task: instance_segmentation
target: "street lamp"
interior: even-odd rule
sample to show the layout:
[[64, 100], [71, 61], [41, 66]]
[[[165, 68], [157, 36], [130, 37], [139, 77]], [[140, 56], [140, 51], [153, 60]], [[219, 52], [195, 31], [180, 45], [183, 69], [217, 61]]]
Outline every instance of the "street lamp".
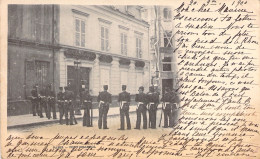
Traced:
[[75, 115], [82, 115], [81, 111], [80, 110], [80, 99], [79, 84], [79, 71], [80, 67], [79, 66], [81, 63], [77, 57], [75, 62], [74, 60], [74, 65], [76, 68], [76, 84], [75, 82], [76, 86], [76, 90], [75, 94], [76, 100], [76, 104]]

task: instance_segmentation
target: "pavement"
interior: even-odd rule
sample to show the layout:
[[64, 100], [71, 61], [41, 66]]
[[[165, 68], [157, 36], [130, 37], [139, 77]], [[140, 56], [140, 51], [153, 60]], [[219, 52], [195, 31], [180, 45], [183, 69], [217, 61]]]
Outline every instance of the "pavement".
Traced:
[[[34, 116], [31, 114], [22, 115], [14, 116], [8, 116], [7, 119], [7, 127], [8, 129], [25, 127], [28, 126], [32, 126], [44, 124], [57, 123], [59, 122], [59, 112], [56, 112], [57, 118], [58, 119], [49, 119], [45, 117], [45, 113], [43, 113], [44, 117], [45, 118], [41, 118], [38, 116]], [[119, 115], [119, 107], [110, 107], [108, 112], [108, 116], [115, 116]], [[98, 109], [93, 109], [93, 118], [98, 118]], [[129, 112], [131, 113], [136, 112], [136, 105], [132, 106], [130, 106]], [[77, 119], [81, 119], [83, 118], [84, 110], [81, 110], [81, 114], [83, 115], [75, 115], [76, 120]], [[161, 104], [159, 104], [158, 108], [161, 109]]]

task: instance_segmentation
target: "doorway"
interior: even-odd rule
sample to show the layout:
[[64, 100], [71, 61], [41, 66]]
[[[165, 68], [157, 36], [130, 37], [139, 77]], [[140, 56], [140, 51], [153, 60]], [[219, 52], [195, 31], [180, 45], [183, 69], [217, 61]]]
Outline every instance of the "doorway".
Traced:
[[79, 69], [78, 69], [74, 66], [67, 66], [67, 86], [69, 86], [71, 91], [72, 91], [76, 94], [77, 94], [81, 91], [82, 87], [82, 85], [85, 85], [85, 88], [89, 89], [90, 85], [89, 82], [90, 76], [90, 72], [91, 68], [87, 67], [79, 67]]
[[171, 89], [173, 89], [173, 79], [162, 79], [162, 95], [166, 94], [165, 93], [165, 88], [168, 87]]

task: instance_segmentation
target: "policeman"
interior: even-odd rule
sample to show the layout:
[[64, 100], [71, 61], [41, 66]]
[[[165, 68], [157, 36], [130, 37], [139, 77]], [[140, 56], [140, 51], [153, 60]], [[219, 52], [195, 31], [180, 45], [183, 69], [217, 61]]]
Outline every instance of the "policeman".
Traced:
[[178, 110], [180, 102], [180, 98], [177, 92], [177, 89], [173, 89], [172, 93], [171, 91], [172, 96], [171, 94], [172, 98], [172, 104], [173, 102], [172, 107], [172, 123], [173, 125], [171, 126], [175, 126], [177, 124], [178, 120]]
[[165, 88], [166, 93], [164, 95], [161, 99], [161, 100], [163, 103], [162, 102], [162, 107], [164, 114], [164, 128], [168, 128], [168, 126], [171, 127], [173, 126], [172, 121], [172, 108], [173, 102], [173, 98], [172, 94], [173, 95], [170, 91], [170, 88], [166, 87], [168, 88]]
[[156, 119], [157, 107], [159, 103], [159, 94], [155, 92], [154, 91], [154, 87], [152, 86], [149, 87], [149, 92], [147, 94], [147, 102], [148, 106], [147, 104], [149, 115], [149, 127], [153, 128], [151, 129], [156, 129]]
[[36, 111], [37, 113], [40, 117], [39, 110], [39, 100], [38, 95], [39, 97], [37, 87], [39, 86], [35, 85], [34, 84], [32, 91], [31, 90], [32, 98], [31, 100], [32, 104], [32, 108], [33, 116], [36, 116]]
[[146, 102], [147, 102], [146, 95], [144, 92], [143, 94], [144, 88], [145, 87], [141, 86], [138, 91], [139, 91], [139, 94], [136, 94], [135, 100], [137, 103], [137, 118], [136, 125], [135, 129], [140, 129], [141, 119], [141, 113], [143, 117], [143, 129], [147, 129], [147, 118], [146, 111], [147, 113]]
[[104, 85], [104, 87], [103, 85], [104, 91], [99, 93], [97, 100], [99, 103], [99, 115], [98, 126], [100, 130], [102, 127], [102, 120], [103, 122], [103, 129], [108, 129], [107, 124], [107, 115], [109, 108], [109, 104], [113, 103], [112, 102], [111, 95], [108, 91], [107, 93], [108, 87], [108, 85]]
[[65, 101], [65, 106], [66, 111], [65, 111], [66, 125], [68, 125], [68, 121], [66, 117], [66, 112], [67, 111], [68, 111], [70, 115], [70, 120], [69, 118], [70, 124], [70, 125], [74, 125], [74, 121], [76, 125], [77, 123], [77, 122], [74, 115], [74, 110], [73, 106], [74, 94], [72, 91], [70, 91], [68, 87], [65, 87], [64, 99]]
[[124, 91], [120, 93], [118, 99], [119, 104], [120, 108], [120, 119], [121, 125], [119, 129], [117, 130], [124, 130], [124, 117], [126, 117], [127, 127], [128, 131], [129, 130], [131, 129], [131, 125], [129, 116], [129, 112], [130, 98], [130, 92], [129, 94], [126, 90], [126, 85], [122, 85], [122, 91]]
[[83, 126], [87, 126], [88, 127], [92, 126], [90, 118], [90, 112], [92, 108], [92, 98], [90, 94], [89, 93], [88, 89], [86, 88], [84, 89], [83, 87], [83, 91], [81, 93], [81, 100], [83, 104], [84, 111], [83, 120]]
[[[63, 116], [65, 115], [66, 120], [68, 120], [68, 111], [66, 112], [65, 109], [64, 102], [64, 98], [63, 87], [59, 87], [59, 91], [57, 95], [57, 101], [59, 109], [60, 115], [60, 122], [59, 120], [60, 124], [63, 124], [62, 121]], [[67, 113], [66, 115], [65, 112]]]
[[39, 94], [40, 98], [40, 117], [43, 118], [42, 112], [44, 108], [45, 113], [47, 118], [50, 118], [49, 115], [47, 108], [47, 99], [46, 92], [46, 88], [44, 85], [40, 92], [40, 96]]
[[52, 84], [49, 84], [46, 92], [47, 96], [48, 107], [47, 107], [49, 119], [51, 118], [51, 111], [53, 114], [53, 119], [57, 119], [56, 114], [55, 99], [56, 97], [54, 91], [51, 90]]

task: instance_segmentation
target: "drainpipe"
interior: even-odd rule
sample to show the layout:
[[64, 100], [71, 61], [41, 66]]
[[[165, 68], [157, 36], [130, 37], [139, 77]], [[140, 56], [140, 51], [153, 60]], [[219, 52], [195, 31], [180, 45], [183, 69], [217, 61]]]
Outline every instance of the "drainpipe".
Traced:
[[55, 43], [54, 38], [54, 29], [55, 31], [54, 26], [54, 5], [52, 5], [52, 48], [53, 62], [53, 90], [55, 93], [55, 51], [54, 47]]

